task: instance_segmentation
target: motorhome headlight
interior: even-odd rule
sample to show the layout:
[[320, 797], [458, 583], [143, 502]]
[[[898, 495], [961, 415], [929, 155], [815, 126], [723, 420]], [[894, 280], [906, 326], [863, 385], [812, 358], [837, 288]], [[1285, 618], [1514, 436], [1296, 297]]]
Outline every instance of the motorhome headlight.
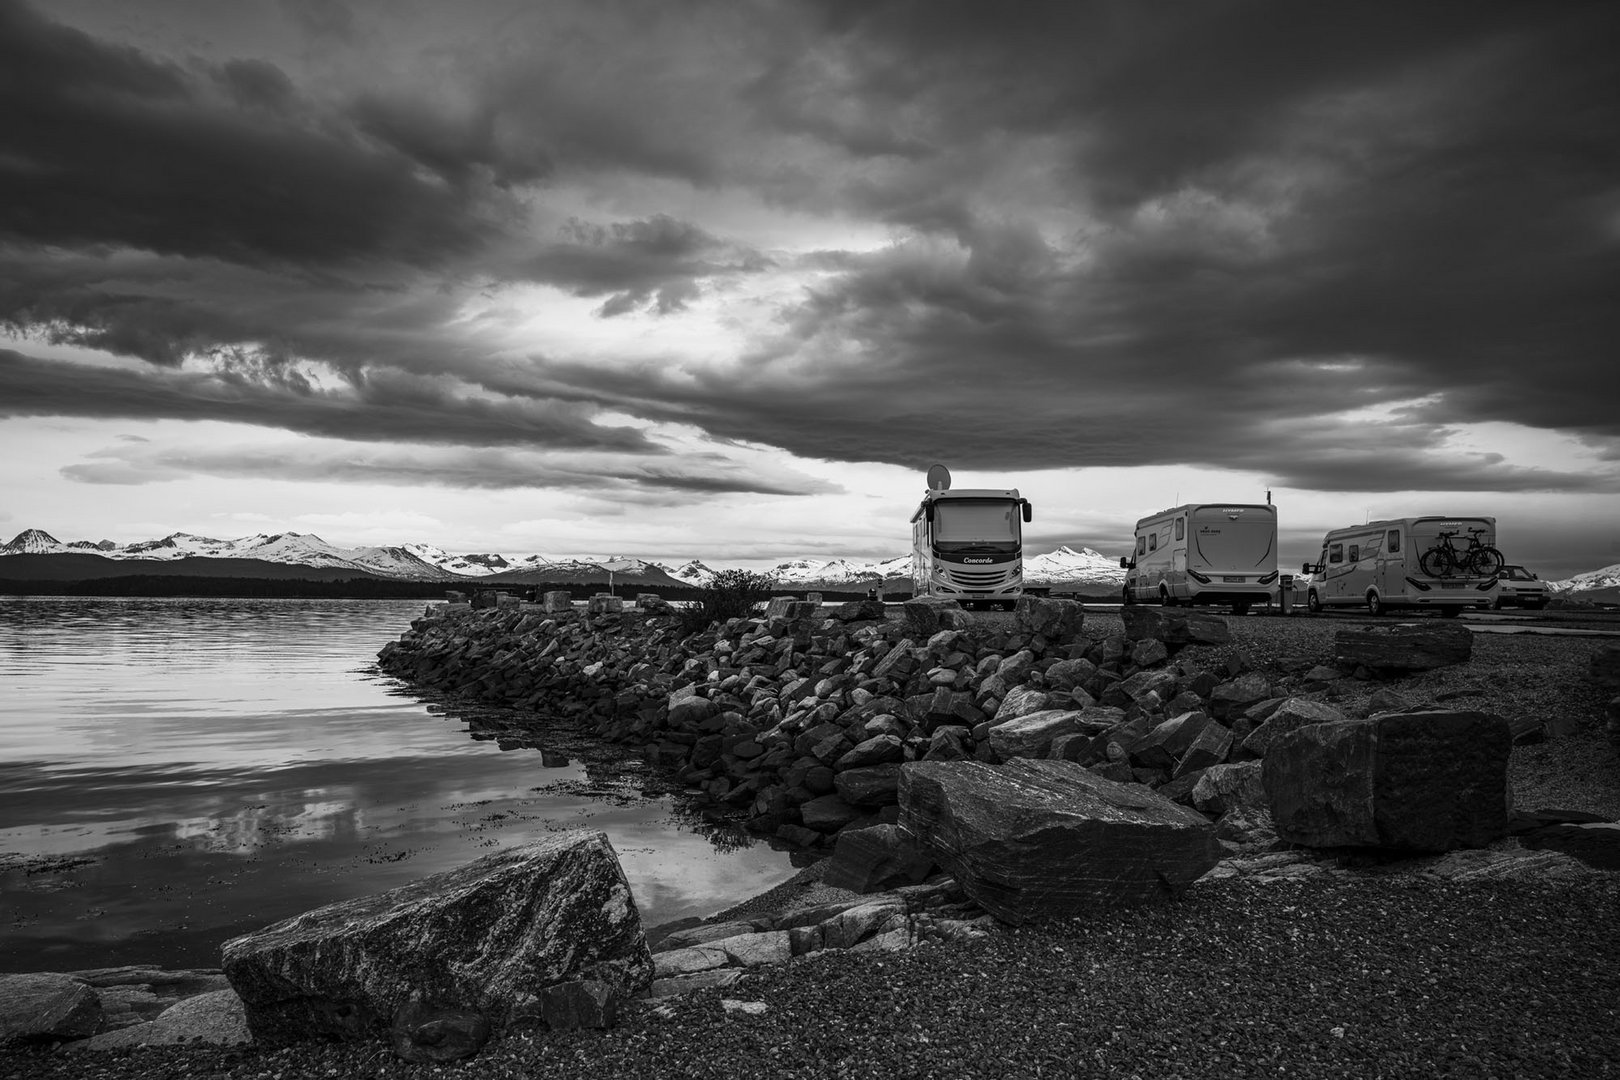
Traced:
[[1276, 581], [1278, 577], [1278, 571], [1273, 571], [1258, 578], [1258, 584], [1265, 585], [1269, 585]]
[[1425, 592], [1430, 591], [1431, 587], [1429, 584], [1407, 576], [1404, 580], [1418, 590]]
[[1202, 584], [1207, 584], [1211, 581], [1210, 577], [1194, 570], [1187, 570], [1189, 575]]

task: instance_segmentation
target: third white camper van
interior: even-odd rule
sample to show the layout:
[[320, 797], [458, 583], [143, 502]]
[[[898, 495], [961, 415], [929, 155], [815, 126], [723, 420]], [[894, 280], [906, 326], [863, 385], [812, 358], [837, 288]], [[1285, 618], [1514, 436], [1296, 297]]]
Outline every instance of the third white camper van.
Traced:
[[1135, 528], [1135, 553], [1120, 560], [1128, 572], [1122, 594], [1125, 603], [1198, 604], [1231, 604], [1235, 613], [1244, 614], [1251, 605], [1269, 603], [1278, 579], [1276, 508], [1269, 504], [1209, 503], [1178, 506], [1141, 519]]
[[1307, 586], [1306, 605], [1314, 612], [1336, 607], [1362, 607], [1374, 616], [1395, 608], [1438, 609], [1443, 617], [1453, 617], [1463, 610], [1490, 606], [1497, 575], [1481, 575], [1461, 568], [1440, 576], [1424, 572], [1421, 559], [1427, 550], [1448, 544], [1461, 553], [1475, 538], [1482, 546], [1495, 547], [1496, 521], [1491, 517], [1420, 516], [1378, 521], [1332, 530], [1325, 535], [1318, 562], [1304, 564], [1303, 571], [1311, 576]]

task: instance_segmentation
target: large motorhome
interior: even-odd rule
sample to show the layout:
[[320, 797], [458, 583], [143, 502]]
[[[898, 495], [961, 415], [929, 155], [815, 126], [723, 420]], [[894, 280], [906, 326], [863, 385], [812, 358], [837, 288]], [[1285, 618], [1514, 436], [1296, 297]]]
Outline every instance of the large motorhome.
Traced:
[[1335, 607], [1363, 607], [1374, 616], [1395, 608], [1438, 609], [1443, 617], [1454, 617], [1463, 610], [1490, 606], [1498, 578], [1458, 568], [1447, 574], [1426, 574], [1421, 563], [1425, 552], [1448, 543], [1461, 552], [1473, 536], [1481, 545], [1495, 547], [1496, 523], [1493, 517], [1419, 516], [1377, 521], [1333, 530], [1325, 534], [1318, 562], [1304, 564], [1303, 571], [1310, 575], [1305, 602], [1312, 612]]
[[1135, 554], [1121, 558], [1121, 564], [1128, 572], [1122, 594], [1125, 603], [1198, 604], [1230, 604], [1235, 613], [1245, 614], [1251, 605], [1270, 603], [1277, 580], [1277, 512], [1272, 504], [1211, 503], [1182, 505], [1142, 518], [1135, 527]]
[[950, 489], [949, 472], [937, 464], [928, 473], [928, 491], [911, 519], [913, 534], [912, 572], [915, 595], [955, 599], [966, 607], [995, 606], [1011, 609], [1023, 592], [1021, 523], [1032, 520], [1032, 505], [1014, 489]]

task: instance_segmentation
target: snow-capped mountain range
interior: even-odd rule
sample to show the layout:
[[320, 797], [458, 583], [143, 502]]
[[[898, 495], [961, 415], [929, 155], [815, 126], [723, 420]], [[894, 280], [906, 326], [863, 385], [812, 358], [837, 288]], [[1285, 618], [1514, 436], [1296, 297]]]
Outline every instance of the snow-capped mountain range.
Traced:
[[[0, 555], [87, 555], [126, 561], [172, 561], [190, 558], [242, 559], [342, 570], [395, 579], [456, 582], [480, 579], [582, 581], [619, 579], [627, 583], [702, 586], [717, 572], [697, 559], [674, 568], [662, 563], [619, 555], [574, 559], [553, 559], [540, 554], [451, 553], [429, 545], [338, 547], [312, 534], [285, 532], [222, 540], [176, 532], [163, 538], [120, 545], [108, 540], [63, 543], [41, 529], [27, 529], [0, 547]], [[910, 554], [872, 562], [800, 559], [783, 562], [767, 571], [783, 589], [862, 590], [879, 582], [899, 583], [910, 578]], [[1034, 584], [1080, 587], [1111, 594], [1118, 591], [1125, 574], [1117, 560], [1090, 548], [1061, 546], [1051, 552], [1025, 556], [1025, 579]], [[1556, 592], [1587, 595], [1601, 591], [1620, 591], [1620, 563], [1547, 585]]]
[[[253, 559], [282, 564], [343, 569], [389, 578], [451, 581], [540, 574], [562, 580], [621, 574], [626, 579], [702, 586], [717, 572], [697, 559], [676, 567], [622, 555], [560, 560], [536, 554], [454, 553], [423, 544], [342, 548], [311, 534], [284, 532], [223, 540], [176, 532], [163, 538], [120, 545], [108, 540], [62, 542], [43, 530], [28, 529], [0, 547], [0, 555], [88, 554], [114, 560], [171, 561], [192, 558]], [[882, 581], [895, 582], [911, 577], [909, 554], [873, 562], [844, 560], [789, 560], [766, 571], [784, 588], [862, 589]], [[1026, 579], [1034, 583], [1084, 585], [1115, 590], [1125, 575], [1116, 561], [1092, 549], [1060, 547], [1054, 551], [1025, 558]]]

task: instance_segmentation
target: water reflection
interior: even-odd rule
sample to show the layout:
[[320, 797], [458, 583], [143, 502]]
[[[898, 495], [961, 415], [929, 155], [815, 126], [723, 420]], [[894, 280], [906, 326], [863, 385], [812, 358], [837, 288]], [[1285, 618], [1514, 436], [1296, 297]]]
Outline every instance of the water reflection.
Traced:
[[647, 923], [713, 911], [781, 882], [794, 871], [785, 855], [684, 815], [637, 762], [619, 760], [568, 729], [522, 730], [510, 713], [441, 700], [429, 705], [367, 666], [371, 656], [421, 609], [418, 602], [268, 600], [0, 599], [0, 970], [66, 969], [141, 962], [212, 967], [223, 939], [320, 904], [389, 888], [508, 846], [574, 827], [601, 828], [613, 841]]

